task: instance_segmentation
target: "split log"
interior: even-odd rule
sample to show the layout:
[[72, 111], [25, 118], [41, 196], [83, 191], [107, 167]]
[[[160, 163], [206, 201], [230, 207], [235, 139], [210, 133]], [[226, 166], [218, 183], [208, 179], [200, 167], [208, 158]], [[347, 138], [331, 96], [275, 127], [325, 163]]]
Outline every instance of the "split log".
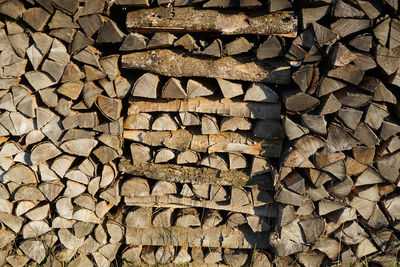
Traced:
[[198, 51], [200, 49], [197, 44], [195, 39], [190, 35], [188, 34], [186, 34], [180, 38], [176, 41], [174, 42], [174, 46], [181, 46], [185, 49], [190, 52], [194, 51]]
[[[297, 30], [297, 21], [290, 12], [286, 12], [270, 14], [258, 14], [250, 17], [243, 13], [231, 14], [223, 14], [215, 10], [196, 10], [190, 7], [184, 8], [176, 8], [173, 18], [166, 8], [143, 9], [131, 12], [127, 14], [127, 26], [129, 31], [159, 31], [164, 30], [182, 32], [220, 32], [224, 34], [245, 34], [280, 35], [290, 37], [296, 36]], [[227, 21], [237, 25], [234, 30], [225, 25]], [[154, 17], [150, 17], [150, 14], [158, 14]], [[270, 22], [267, 24], [263, 23], [266, 21]], [[198, 25], [202, 25], [200, 28]]]
[[197, 113], [184, 112], [180, 112], [179, 115], [180, 120], [182, 124], [182, 125], [187, 126], [191, 126], [200, 125], [200, 120], [196, 114]]
[[246, 118], [238, 117], [223, 117], [222, 121], [221, 122], [221, 128], [220, 128], [222, 132], [228, 131], [232, 131], [233, 132], [239, 130], [250, 130], [251, 128], [251, 122], [249, 122]]
[[45, 246], [42, 241], [29, 240], [25, 240], [20, 246], [21, 250], [30, 258], [37, 262], [37, 263], [41, 263], [45, 258], [47, 254]]
[[254, 44], [249, 42], [246, 38], [242, 37], [241, 37], [225, 45], [224, 49], [224, 53], [230, 56], [248, 52], [254, 45]]
[[189, 98], [193, 98], [200, 97], [209, 96], [213, 94], [214, 94], [215, 88], [209, 84], [205, 82], [191, 79], [189, 79], [187, 83], [187, 93]]
[[257, 50], [257, 57], [260, 61], [261, 60], [272, 58], [279, 57], [283, 55], [283, 48], [281, 43], [277, 37], [276, 36], [272, 36], [269, 38], [263, 43], [260, 46]]
[[172, 98], [183, 99], [187, 98], [187, 95], [181, 84], [181, 81], [175, 78], [170, 78], [166, 83], [162, 89], [161, 96], [161, 98]]
[[208, 115], [203, 115], [201, 119], [201, 132], [203, 135], [210, 134], [218, 134], [219, 132], [219, 127], [218, 127], [216, 118], [212, 116]]
[[203, 220], [202, 227], [205, 229], [215, 227], [220, 223], [222, 222], [222, 216], [217, 212], [219, 211], [209, 210], [205, 215]]
[[116, 43], [120, 43], [122, 42], [125, 35], [119, 28], [117, 24], [113, 21], [111, 19], [106, 22], [105, 22], [103, 26], [99, 32], [97, 37], [96, 39], [96, 43], [99, 44]]
[[244, 206], [250, 204], [250, 200], [247, 194], [246, 190], [237, 187], [233, 187], [231, 191], [230, 204], [233, 206]]
[[224, 170], [222, 171], [228, 170], [228, 166], [223, 158], [217, 155], [211, 155], [202, 159], [200, 163], [201, 165], [215, 169]]
[[150, 40], [147, 46], [148, 49], [163, 48], [165, 47], [172, 46], [176, 38], [174, 35], [167, 32], [156, 32]]
[[121, 188], [121, 195], [124, 196], [149, 196], [150, 194], [150, 188], [148, 183], [147, 180], [140, 178], [134, 178], [136, 179], [131, 179], [126, 182], [124, 182]]
[[154, 227], [168, 227], [172, 225], [172, 215], [173, 209], [167, 208], [168, 209], [164, 209], [155, 214], [155, 215], [152, 222]]
[[137, 51], [141, 50], [146, 49], [147, 45], [149, 41], [148, 38], [140, 34], [136, 33], [129, 33], [125, 38], [119, 50], [122, 51]]
[[298, 112], [312, 109], [319, 105], [320, 101], [316, 98], [313, 97], [308, 94], [303, 93], [299, 93], [287, 97], [285, 100], [285, 105], [288, 110]]
[[170, 149], [162, 148], [164, 149], [160, 149], [157, 153], [154, 160], [155, 163], [165, 163], [174, 159], [175, 157], [175, 153]]
[[60, 147], [64, 152], [79, 156], [83, 156], [88, 157], [92, 149], [97, 145], [98, 141], [94, 139], [86, 138], [81, 138], [83, 139], [78, 139], [74, 140], [66, 141], [61, 144]]
[[248, 256], [248, 254], [246, 250], [235, 250], [227, 248], [224, 248], [223, 258], [226, 263], [231, 266], [242, 266], [246, 263]]
[[175, 222], [175, 226], [184, 227], [197, 227], [201, 226], [201, 221], [200, 223], [199, 215], [196, 210], [197, 209], [191, 208], [186, 208], [188, 209], [183, 209], [178, 212], [177, 217]]
[[49, 18], [50, 18], [50, 14], [45, 10], [39, 7], [35, 7], [29, 9], [24, 12], [23, 16], [23, 20], [30, 26], [37, 31], [41, 32], [46, 24]]
[[270, 88], [264, 84], [260, 83], [253, 83], [249, 89], [248, 88], [244, 97], [244, 101], [254, 101], [270, 103], [277, 103], [279, 99], [279, 96]]
[[242, 154], [236, 153], [229, 153], [229, 168], [232, 169], [241, 169], [249, 167], [246, 159]]
[[195, 152], [191, 150], [187, 150], [187, 151], [182, 152], [177, 155], [176, 162], [178, 164], [196, 163], [198, 162], [199, 158], [198, 154]]
[[219, 39], [215, 39], [212, 43], [205, 48], [201, 53], [202, 54], [215, 57], [222, 57], [223, 51], [223, 45], [221, 40]]
[[150, 149], [148, 147], [138, 144], [133, 143], [130, 147], [131, 151], [133, 164], [135, 165], [143, 163], [148, 162], [151, 160], [152, 156]]
[[242, 84], [238, 83], [231, 82], [223, 79], [217, 79], [217, 81], [222, 92], [224, 96], [224, 98], [232, 98], [243, 94]]
[[147, 73], [145, 74], [139, 78], [133, 86], [132, 92], [132, 96], [150, 98], [157, 98], [157, 87], [159, 82], [159, 78], [158, 76], [151, 73]]
[[170, 50], [164, 49], [160, 50], [141, 52], [137, 52], [122, 56], [122, 68], [135, 69], [140, 69], [157, 73], [165, 76], [184, 77], [196, 76], [201, 77], [217, 78], [258, 82], [265, 82], [281, 84], [288, 84], [290, 75], [289, 67], [286, 63], [279, 60], [264, 62], [256, 62], [252, 59], [246, 58], [242, 58], [238, 59], [230, 57], [214, 60], [201, 58], [192, 54], [180, 53]]
[[157, 131], [174, 131], [178, 130], [178, 126], [176, 123], [169, 114], [161, 114], [161, 116], [154, 120], [151, 129]]
[[143, 207], [144, 208], [139, 208], [135, 210], [128, 213], [125, 218], [125, 222], [126, 226], [141, 228], [148, 228], [152, 226], [151, 218], [152, 212], [151, 208], [147, 208]]
[[[163, 145], [169, 148], [184, 151], [190, 148], [191, 149], [197, 152], [204, 152], [208, 151], [209, 153], [222, 152], [232, 152], [243, 153], [253, 155], [259, 155], [267, 157], [279, 157], [283, 140], [261, 140], [257, 139], [253, 140], [251, 136], [241, 135], [237, 133], [225, 132], [214, 135], [192, 135], [185, 130], [171, 131], [173, 132], [163, 131], [151, 131], [147, 132], [143, 131], [127, 130], [124, 133], [124, 138], [152, 146], [159, 146]], [[281, 127], [277, 127], [278, 131]]]
[[161, 196], [165, 195], [172, 194], [172, 195], [177, 193], [177, 189], [175, 184], [171, 182], [167, 181], [164, 181], [160, 180], [162, 181], [157, 181], [152, 190], [151, 195], [156, 196]]
[[317, 21], [326, 15], [329, 10], [329, 5], [325, 5], [315, 8], [305, 8], [301, 9], [302, 25], [302, 29], [306, 29], [311, 23]]
[[[209, 168], [199, 168], [169, 164], [151, 164], [153, 163], [132, 165], [126, 160], [122, 160], [119, 165], [119, 170], [133, 175], [144, 176], [158, 180], [164, 180], [174, 182], [202, 184], [236, 185], [239, 186], [250, 186], [254, 183], [258, 183], [255, 179], [253, 182], [250, 177], [241, 171], [231, 170], [224, 170], [220, 171]], [[175, 171], [179, 169], [179, 172]]]
[[96, 104], [97, 106], [104, 115], [111, 120], [116, 120], [120, 118], [120, 116], [122, 108], [122, 104], [121, 100], [117, 99], [110, 98], [100, 95], [97, 99]]
[[91, 14], [91, 15], [79, 17], [77, 21], [88, 38], [91, 38], [103, 25], [103, 21], [102, 17], [98, 14]]

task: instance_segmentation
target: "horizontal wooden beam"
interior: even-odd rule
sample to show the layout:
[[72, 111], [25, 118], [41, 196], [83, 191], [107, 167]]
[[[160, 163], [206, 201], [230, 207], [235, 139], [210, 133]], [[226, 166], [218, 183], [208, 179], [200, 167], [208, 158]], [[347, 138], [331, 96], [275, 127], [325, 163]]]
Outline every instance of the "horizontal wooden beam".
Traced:
[[276, 158], [281, 156], [283, 139], [266, 139], [256, 138], [251, 135], [247, 135], [233, 132], [224, 132], [217, 134], [204, 135], [198, 134], [193, 134], [186, 130], [181, 129], [176, 131], [153, 131], [131, 130], [125, 130], [123, 135], [124, 139], [130, 140], [150, 146], [163, 146], [180, 151], [185, 151], [189, 149], [198, 152], [217, 153], [215, 152], [225, 153], [242, 153], [257, 156], [261, 156], [269, 158]]
[[279, 12], [267, 14], [264, 12], [258, 12], [252, 11], [251, 17], [244, 12], [223, 12], [213, 9], [197, 9], [193, 7], [174, 7], [173, 11], [167, 8], [158, 7], [160, 8], [142, 9], [128, 12], [126, 22], [128, 30], [132, 31], [149, 32], [161, 31], [178, 32], [215, 32], [227, 35], [247, 34], [266, 35], [279, 35], [287, 37], [296, 37], [298, 22], [293, 12]]
[[123, 55], [121, 60], [122, 64], [122, 68], [133, 69], [138, 69], [152, 72], [167, 76], [178, 77], [197, 77], [220, 78], [232, 80], [238, 80], [256, 82], [264, 82], [278, 84], [290, 84], [290, 66], [286, 60], [282, 59], [277, 59], [265, 61], [259, 61], [255, 58], [247, 57], [225, 57], [217, 59], [207, 58], [177, 50], [161, 49], [138, 52]]
[[185, 166], [170, 164], [163, 164], [145, 163], [132, 165], [130, 161], [126, 159], [122, 159], [118, 166], [119, 171], [136, 176], [143, 176], [152, 179], [183, 183], [202, 184], [214, 184], [230, 186], [249, 187], [259, 186], [261, 188], [265, 188], [272, 185], [265, 179], [271, 174], [264, 174], [261, 178], [256, 176], [252, 177], [241, 171], [235, 170], [220, 170], [204, 167], [200, 168], [196, 167]]

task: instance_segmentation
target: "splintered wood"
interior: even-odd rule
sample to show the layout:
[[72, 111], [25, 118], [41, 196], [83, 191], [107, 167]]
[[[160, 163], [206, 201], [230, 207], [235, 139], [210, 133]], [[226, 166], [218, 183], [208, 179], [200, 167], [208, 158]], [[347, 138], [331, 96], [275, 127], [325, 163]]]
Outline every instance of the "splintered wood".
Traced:
[[334, 266], [395, 266], [398, 262], [400, 219], [400, 90], [400, 29], [398, 0], [326, 0], [320, 1], [268, 0], [0, 0], [0, 266]]

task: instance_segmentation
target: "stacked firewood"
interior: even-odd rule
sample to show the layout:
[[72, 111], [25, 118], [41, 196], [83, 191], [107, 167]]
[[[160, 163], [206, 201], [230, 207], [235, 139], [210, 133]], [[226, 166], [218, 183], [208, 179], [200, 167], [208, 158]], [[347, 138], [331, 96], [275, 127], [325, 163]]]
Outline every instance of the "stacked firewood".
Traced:
[[398, 191], [400, 162], [400, 90], [400, 39], [397, 0], [271, 0], [267, 1], [249, 0], [0, 0], [0, 266], [22, 266], [33, 264], [48, 266], [176, 265], [209, 266], [310, 266], [375, 264], [385, 266], [396, 265], [400, 239], [400, 195]]
[[[273, 12], [291, 7], [290, 3], [265, 5], [257, 1], [178, 3], [166, 2], [85, 0], [0, 0], [0, 212], [0, 265], [21, 266], [37, 263], [47, 266], [99, 266], [143, 264], [154, 265], [180, 264], [241, 266], [247, 264], [269, 266], [274, 254], [267, 240], [267, 233], [273, 231], [277, 208], [273, 201], [273, 172], [282, 150], [284, 135], [281, 119], [281, 100], [277, 86], [290, 84], [290, 65], [282, 57], [286, 38], [292, 39], [297, 33], [297, 21], [290, 11]], [[165, 32], [163, 19], [170, 20], [173, 13], [177, 24]], [[161, 19], [160, 28], [151, 29], [155, 22], [148, 21], [154, 14]], [[233, 8], [233, 12], [223, 13], [220, 8]]]
[[306, 266], [340, 263], [344, 266], [373, 263], [380, 266], [392, 266], [398, 263], [399, 235], [399, 211], [400, 195], [398, 189], [400, 161], [399, 122], [400, 116], [399, 103], [400, 95], [398, 79], [399, 59], [398, 19], [398, 1], [337, 1], [305, 1], [297, 7], [301, 16], [300, 33], [287, 48], [286, 58], [295, 66], [292, 76], [295, 85], [292, 90], [286, 90], [283, 97], [286, 113], [283, 120], [285, 133], [289, 141], [285, 146], [279, 171], [275, 178], [275, 201], [279, 204], [277, 224], [277, 230], [269, 239], [281, 264], [286, 265], [301, 263]]

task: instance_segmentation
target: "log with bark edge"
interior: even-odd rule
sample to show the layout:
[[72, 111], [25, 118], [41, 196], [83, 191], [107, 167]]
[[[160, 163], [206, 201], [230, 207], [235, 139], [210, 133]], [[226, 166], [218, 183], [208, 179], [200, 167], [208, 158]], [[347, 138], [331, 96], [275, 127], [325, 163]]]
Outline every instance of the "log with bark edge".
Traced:
[[[164, 31], [197, 32], [219, 32], [225, 34], [255, 34], [272, 35], [274, 34], [291, 37], [296, 36], [297, 32], [297, 21], [290, 12], [286, 12], [267, 14], [253, 14], [253, 16], [248, 16], [244, 13], [233, 13], [223, 14], [216, 10], [197, 10], [191, 7], [181, 8], [175, 8], [173, 15], [167, 8], [142, 9], [137, 11], [129, 12], [127, 16], [127, 26], [130, 31]], [[236, 24], [235, 28], [230, 28], [226, 23], [228, 20], [230, 24]]]
[[189, 54], [175, 50], [163, 49], [154, 51], [137, 52], [121, 56], [121, 60], [122, 64], [122, 68], [131, 69], [137, 69], [154, 72], [165, 76], [182, 77], [193, 77], [191, 76], [203, 77], [260, 82], [264, 82], [282, 84], [288, 84], [290, 79], [290, 67], [283, 61], [278, 59], [271, 61], [263, 61], [255, 62], [254, 58], [238, 57], [227, 57], [219, 59], [208, 59], [195, 55]]

